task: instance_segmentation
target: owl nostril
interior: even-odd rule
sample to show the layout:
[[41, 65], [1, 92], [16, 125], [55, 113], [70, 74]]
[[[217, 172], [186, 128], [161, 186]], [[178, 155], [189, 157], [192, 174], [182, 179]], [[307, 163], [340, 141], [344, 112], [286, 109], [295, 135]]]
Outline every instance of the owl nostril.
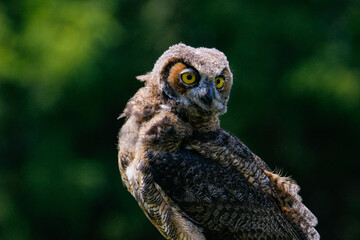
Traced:
[[214, 92], [212, 88], [211, 87], [209, 88], [204, 89], [205, 91], [205, 92], [201, 97], [200, 95], [200, 99], [206, 106], [210, 106], [212, 104], [214, 97]]

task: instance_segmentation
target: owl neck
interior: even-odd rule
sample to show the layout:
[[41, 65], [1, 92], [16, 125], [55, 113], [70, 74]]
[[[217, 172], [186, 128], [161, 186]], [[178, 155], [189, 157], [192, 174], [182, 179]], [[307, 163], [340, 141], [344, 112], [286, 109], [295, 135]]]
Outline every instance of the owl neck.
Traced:
[[216, 130], [220, 128], [220, 123], [218, 115], [210, 112], [200, 111], [202, 110], [193, 106], [185, 106], [180, 102], [174, 99], [169, 97], [165, 94], [159, 96], [163, 105], [170, 107], [170, 111], [174, 113], [180, 118], [178, 119], [190, 124], [194, 128], [200, 131], [207, 131]]
[[205, 119], [200, 119], [193, 121], [192, 119], [190, 122], [191, 125], [199, 131], [202, 132], [202, 131], [206, 132], [210, 131], [214, 131], [220, 128], [220, 122], [218, 116], [212, 116], [211, 118]]
[[193, 112], [189, 112], [188, 109], [184, 110], [183, 108], [179, 108], [175, 106], [172, 111], [183, 121], [188, 123], [194, 128], [200, 131], [211, 131], [216, 130], [220, 128], [220, 121], [218, 117], [218, 115], [212, 114], [214, 115], [200, 114], [194, 114]]

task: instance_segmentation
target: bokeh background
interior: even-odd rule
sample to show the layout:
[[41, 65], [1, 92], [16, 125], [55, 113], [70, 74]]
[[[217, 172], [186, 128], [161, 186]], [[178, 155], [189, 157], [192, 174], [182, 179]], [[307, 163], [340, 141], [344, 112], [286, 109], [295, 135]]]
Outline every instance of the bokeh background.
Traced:
[[305, 204], [315, 213], [319, 220], [318, 229], [323, 239], [360, 239], [360, 192], [359, 188], [360, 120], [360, 1], [334, 0], [263, 1], [209, 0], [203, 1], [143, 0], [1, 0], [0, 5], [0, 239], [96, 239], [113, 240], [163, 239], [143, 214], [135, 201], [122, 185], [117, 165], [116, 135], [124, 120], [117, 120], [127, 101], [143, 84], [135, 80], [136, 76], [151, 70], [155, 61], [170, 45], [180, 42], [193, 46], [215, 47], [227, 54], [234, 76], [234, 83], [227, 114], [221, 117], [223, 128], [233, 133], [241, 139], [273, 168], [282, 169], [299, 183]]

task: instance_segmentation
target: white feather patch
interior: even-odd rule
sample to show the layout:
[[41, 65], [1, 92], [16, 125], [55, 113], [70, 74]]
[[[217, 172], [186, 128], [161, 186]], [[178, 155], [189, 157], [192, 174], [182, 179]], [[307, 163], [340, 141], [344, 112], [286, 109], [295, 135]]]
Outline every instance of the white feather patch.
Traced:
[[126, 171], [126, 175], [131, 185], [134, 181], [136, 169], [135, 161], [134, 161], [127, 167]]
[[162, 104], [159, 106], [163, 109], [167, 110], [171, 110], [171, 107], [167, 105], [163, 104]]

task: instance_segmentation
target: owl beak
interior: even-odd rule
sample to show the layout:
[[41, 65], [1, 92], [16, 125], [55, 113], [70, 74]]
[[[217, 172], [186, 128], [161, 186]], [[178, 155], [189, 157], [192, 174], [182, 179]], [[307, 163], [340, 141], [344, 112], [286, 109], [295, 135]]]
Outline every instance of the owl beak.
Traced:
[[202, 82], [204, 82], [203, 86], [201, 86], [199, 93], [199, 98], [200, 100], [205, 106], [210, 107], [213, 101], [215, 94], [214, 96], [214, 91], [213, 87], [209, 82], [205, 81]]

